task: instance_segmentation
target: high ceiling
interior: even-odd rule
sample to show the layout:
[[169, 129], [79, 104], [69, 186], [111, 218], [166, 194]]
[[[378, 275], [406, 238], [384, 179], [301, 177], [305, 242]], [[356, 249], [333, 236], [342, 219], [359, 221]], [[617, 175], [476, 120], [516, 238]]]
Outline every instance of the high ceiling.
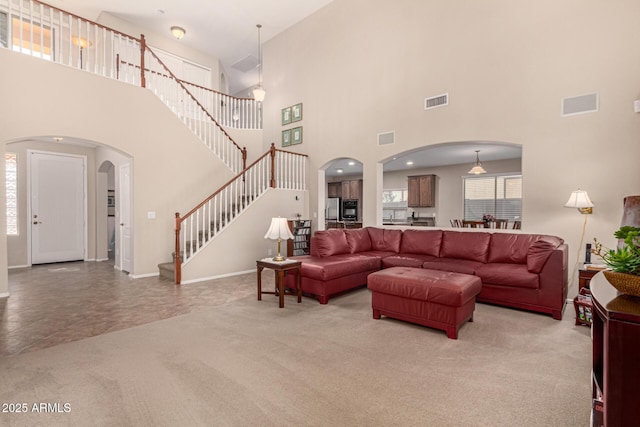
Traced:
[[107, 12], [141, 27], [141, 32], [147, 29], [155, 33], [171, 37], [170, 26], [180, 26], [186, 30], [186, 35], [180, 42], [192, 48], [219, 58], [224, 67], [229, 85], [229, 94], [235, 94], [244, 89], [256, 85], [258, 81], [257, 66], [245, 72], [232, 67], [239, 62], [258, 64], [258, 31], [255, 25], [262, 24], [261, 37], [262, 44], [268, 40], [331, 2], [331, 0], [138, 0], [45, 0], [48, 4], [95, 21], [102, 11]]

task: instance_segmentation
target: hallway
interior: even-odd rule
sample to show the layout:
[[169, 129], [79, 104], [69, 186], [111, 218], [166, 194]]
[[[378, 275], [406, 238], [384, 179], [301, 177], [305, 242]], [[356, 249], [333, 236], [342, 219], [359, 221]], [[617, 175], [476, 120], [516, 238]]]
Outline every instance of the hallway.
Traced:
[[111, 262], [72, 262], [68, 263], [38, 265], [33, 267], [9, 270], [9, 298], [0, 299], [0, 357], [11, 356], [157, 321], [196, 311], [201, 308], [217, 306], [255, 293], [256, 280], [254, 273], [181, 286], [159, 277], [132, 279], [114, 268]]

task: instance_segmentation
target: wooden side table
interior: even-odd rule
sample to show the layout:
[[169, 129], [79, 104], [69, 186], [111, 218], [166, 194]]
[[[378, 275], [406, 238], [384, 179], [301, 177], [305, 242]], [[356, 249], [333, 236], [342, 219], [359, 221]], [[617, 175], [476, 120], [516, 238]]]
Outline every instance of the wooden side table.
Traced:
[[578, 279], [579, 293], [584, 287], [589, 288], [589, 284], [592, 278], [595, 274], [599, 272], [599, 270], [589, 270], [584, 266], [578, 270]]
[[[259, 302], [262, 298], [262, 294], [274, 294], [279, 296], [279, 307], [284, 308], [284, 298], [285, 294], [284, 285], [284, 278], [287, 273], [294, 270], [297, 276], [297, 293], [298, 303], [301, 303], [302, 292], [301, 281], [301, 262], [296, 260], [288, 260], [277, 262], [272, 260], [272, 258], [264, 258], [266, 259], [257, 260], [257, 298]], [[261, 274], [264, 268], [275, 270], [275, 292], [262, 291]]]

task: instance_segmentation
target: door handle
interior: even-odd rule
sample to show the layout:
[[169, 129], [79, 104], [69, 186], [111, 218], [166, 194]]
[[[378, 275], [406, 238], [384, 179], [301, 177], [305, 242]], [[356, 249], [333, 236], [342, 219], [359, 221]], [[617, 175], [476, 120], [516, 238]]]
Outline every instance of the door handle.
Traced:
[[34, 226], [35, 225], [40, 224], [42, 223], [38, 221], [33, 221]]
[[120, 226], [124, 226], [125, 224], [124, 223], [120, 223]]

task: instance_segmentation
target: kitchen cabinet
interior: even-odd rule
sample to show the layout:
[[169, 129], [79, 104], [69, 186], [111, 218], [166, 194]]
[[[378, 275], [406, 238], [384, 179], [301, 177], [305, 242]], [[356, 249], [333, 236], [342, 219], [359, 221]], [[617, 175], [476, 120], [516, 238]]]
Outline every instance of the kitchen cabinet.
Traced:
[[362, 180], [351, 180], [347, 181], [342, 181], [341, 186], [341, 196], [343, 200], [360, 200], [362, 193]]
[[329, 198], [341, 198], [342, 196], [342, 183], [340, 182], [331, 182], [333, 183], [328, 183], [328, 187], [327, 196]]
[[408, 207], [435, 207], [435, 189], [436, 175], [421, 175], [419, 176], [408, 176]]

